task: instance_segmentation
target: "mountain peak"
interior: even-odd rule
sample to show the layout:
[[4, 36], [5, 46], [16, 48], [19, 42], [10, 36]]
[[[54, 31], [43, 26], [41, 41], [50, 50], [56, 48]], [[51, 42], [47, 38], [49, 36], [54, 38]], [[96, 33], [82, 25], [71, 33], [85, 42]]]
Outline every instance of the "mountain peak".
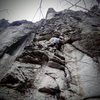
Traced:
[[53, 18], [56, 12], [53, 8], [49, 8], [46, 15], [46, 19], [50, 19]]

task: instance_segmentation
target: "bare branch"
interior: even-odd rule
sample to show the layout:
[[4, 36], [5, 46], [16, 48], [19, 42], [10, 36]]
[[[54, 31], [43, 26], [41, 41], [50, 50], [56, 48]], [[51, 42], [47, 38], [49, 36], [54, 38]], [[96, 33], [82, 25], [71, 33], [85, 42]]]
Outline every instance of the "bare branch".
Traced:
[[82, 1], [80, 0], [74, 4], [75, 6], [80, 2]]
[[42, 2], [43, 0], [40, 1], [40, 7], [39, 5], [40, 12], [43, 18], [44, 18], [44, 16], [42, 10]]
[[38, 8], [33, 17], [32, 20], [33, 21], [35, 17], [39, 10], [40, 10], [40, 15], [39, 20], [42, 14], [43, 19], [44, 17], [42, 10], [42, 1], [44, 0], [40, 0], [40, 4]]
[[76, 5], [76, 6], [85, 10], [89, 11], [89, 9], [83, 7], [78, 5]]
[[91, 8], [93, 5], [93, 0], [91, 0]]
[[65, 1], [73, 6], [73, 3], [69, 2], [71, 1], [66, 0]]
[[85, 0], [83, 0], [83, 1], [85, 8], [87, 7], [86, 4]]
[[98, 16], [100, 16], [100, 14], [96, 12], [83, 7], [78, 5], [76, 5], [76, 6], [85, 10], [93, 13], [97, 15]]
[[33, 21], [39, 9], [40, 8], [38, 8], [33, 17], [32, 20]]
[[44, 17], [42, 10], [40, 8], [40, 12], [41, 12], [43, 19]]
[[68, 8], [69, 9], [77, 5], [81, 0], [80, 0], [75, 3], [75, 4]]
[[[67, 9], [69, 9], [73, 7], [77, 7], [83, 9], [87, 11], [90, 11], [99, 16], [100, 16], [100, 14], [94, 11], [87, 9], [86, 1], [85, 0], [79, 0], [74, 4], [69, 0], [62, 0], [65, 1], [69, 4], [72, 5]], [[41, 15], [43, 19], [44, 17], [42, 10], [42, 6], [43, 0], [40, 0], [39, 8], [37, 10], [33, 18], [33, 20], [38, 12], [39, 11], [40, 11], [40, 15], [39, 20], [41, 17]], [[84, 5], [84, 7], [83, 7], [79, 5], [78, 4], [82, 1], [83, 1]], [[100, 0], [95, 0], [99, 3], [97, 4], [100, 4]], [[60, 0], [58, 0], [60, 4], [61, 6], [61, 4]]]
[[[80, 1], [79, 0], [77, 4], [74, 4], [67, 0], [64, 0], [67, 2], [71, 4], [73, 8], [73, 6], [74, 6], [78, 7], [87, 11], [90, 11], [90, 10], [84, 7], [77, 5]], [[97, 14], [95, 15], [100, 16], [100, 14], [96, 12], [91, 10], [92, 13]], [[71, 8], [71, 7], [70, 6], [70, 8]]]

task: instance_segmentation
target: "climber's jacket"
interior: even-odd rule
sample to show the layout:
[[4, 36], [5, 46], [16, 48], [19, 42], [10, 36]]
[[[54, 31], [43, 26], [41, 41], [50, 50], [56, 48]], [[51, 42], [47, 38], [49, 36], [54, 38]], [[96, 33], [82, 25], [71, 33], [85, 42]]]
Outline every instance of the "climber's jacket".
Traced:
[[59, 38], [53, 37], [48, 41], [48, 43], [45, 49], [46, 49], [51, 46], [52, 47], [54, 48], [52, 49], [60, 49], [62, 44], [64, 44], [64, 40]]
[[50, 44], [56, 44], [63, 43], [63, 40], [62, 40], [58, 38], [54, 37], [49, 40]]

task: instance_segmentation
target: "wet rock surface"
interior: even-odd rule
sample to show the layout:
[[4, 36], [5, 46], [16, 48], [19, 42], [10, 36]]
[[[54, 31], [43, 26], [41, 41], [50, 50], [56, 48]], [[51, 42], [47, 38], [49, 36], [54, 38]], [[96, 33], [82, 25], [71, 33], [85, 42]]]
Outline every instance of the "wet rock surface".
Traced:
[[[100, 63], [100, 25], [99, 27], [100, 21], [100, 16], [96, 15], [92, 12], [88, 12], [65, 10], [60, 12], [56, 12], [50, 8], [47, 14], [47, 17], [36, 23], [27, 23], [25, 20], [25, 23], [21, 23], [20, 21], [13, 23], [3, 31], [0, 34], [0, 75], [1, 73], [0, 80], [0, 100], [100, 100]], [[51, 47], [47, 49], [44, 49], [48, 41], [52, 37], [59, 37], [61, 34], [66, 40], [64, 45], [62, 45], [60, 50], [53, 51]], [[99, 13], [100, 9], [98, 9], [96, 13]]]

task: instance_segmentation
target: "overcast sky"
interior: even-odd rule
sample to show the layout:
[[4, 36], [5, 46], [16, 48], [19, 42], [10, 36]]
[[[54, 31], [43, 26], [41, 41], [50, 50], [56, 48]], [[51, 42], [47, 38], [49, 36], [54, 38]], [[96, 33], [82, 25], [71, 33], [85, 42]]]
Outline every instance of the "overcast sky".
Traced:
[[[0, 0], [0, 19], [5, 18], [11, 22], [13, 21], [26, 19], [26, 20], [35, 22], [41, 19], [42, 17], [41, 12], [40, 14], [40, 10], [38, 10], [37, 14], [36, 12], [39, 7], [40, 1], [42, 0]], [[57, 11], [62, 11], [60, 10], [66, 9], [72, 5], [68, 3], [67, 4], [66, 0], [43, 0], [42, 5], [42, 11], [44, 16], [44, 18], [47, 12], [48, 8], [53, 8]], [[87, 5], [86, 5], [88, 9], [91, 5], [92, 5], [96, 4], [96, 0], [81, 0], [81, 2], [78, 4], [84, 7], [84, 3], [83, 1], [86, 1]], [[75, 3], [80, 0], [68, 0], [69, 1], [73, 3]], [[81, 10], [81, 9], [74, 7], [70, 8], [73, 10]], [[35, 18], [34, 16], [35, 14]]]

